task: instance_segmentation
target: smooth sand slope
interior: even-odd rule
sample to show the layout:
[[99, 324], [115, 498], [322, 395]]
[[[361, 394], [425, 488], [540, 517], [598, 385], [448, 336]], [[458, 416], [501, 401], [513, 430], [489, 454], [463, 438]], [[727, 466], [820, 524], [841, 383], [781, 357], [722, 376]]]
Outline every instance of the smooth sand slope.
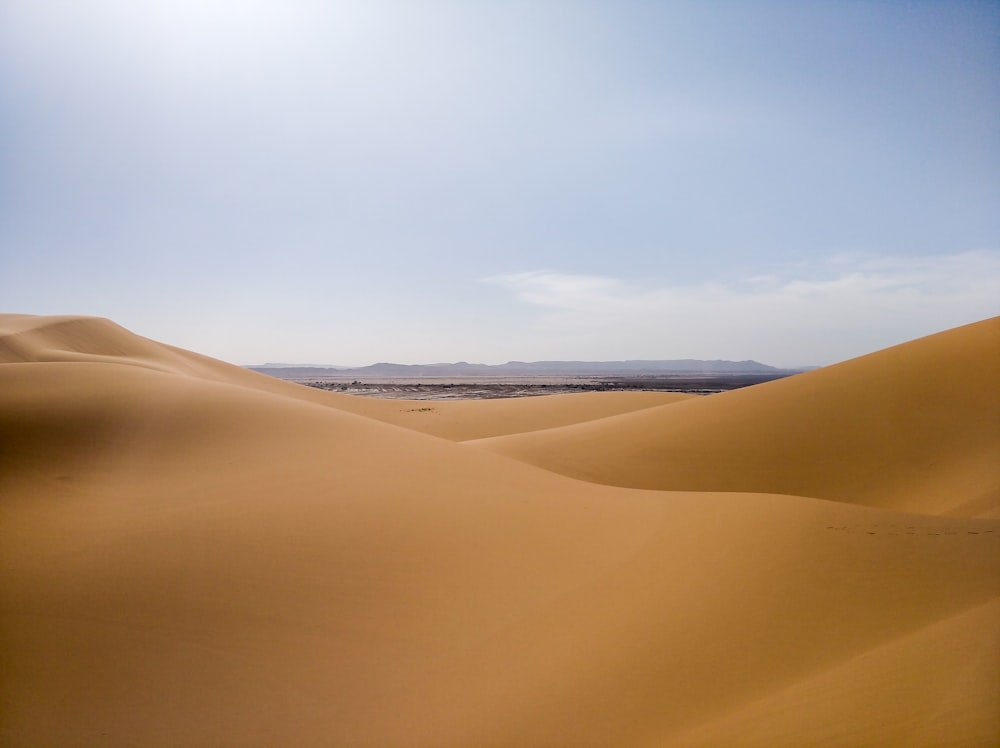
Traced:
[[[1000, 740], [1000, 520], [894, 511], [854, 495], [849, 501], [767, 493], [643, 490], [583, 481], [428, 433], [426, 403], [376, 405], [287, 384], [131, 335], [104, 319], [0, 316], [0, 458], [0, 745], [364, 745], [475, 746], [626, 745], [991, 745]], [[588, 419], [594, 425], [689, 407], [689, 402], [615, 408], [573, 397], [507, 402], [525, 430]], [[441, 415], [449, 435], [507, 433], [500, 402]], [[885, 481], [882, 490], [903, 506], [912, 483]], [[981, 350], [959, 344], [970, 368], [980, 364]], [[988, 409], [992, 392], [978, 393]]]
[[752, 387], [569, 427], [481, 441], [477, 445], [572, 477], [611, 485], [668, 490], [758, 491], [808, 496], [925, 513], [1000, 517], [1000, 334], [1000, 318], [994, 318], [812, 372]]

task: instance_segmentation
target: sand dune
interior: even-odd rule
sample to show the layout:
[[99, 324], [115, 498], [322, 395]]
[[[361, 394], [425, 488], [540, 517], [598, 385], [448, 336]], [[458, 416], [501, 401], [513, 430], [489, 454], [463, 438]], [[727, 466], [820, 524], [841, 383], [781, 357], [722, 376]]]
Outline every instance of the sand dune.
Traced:
[[356, 413], [377, 420], [453, 440], [466, 440], [546, 429], [690, 399], [691, 395], [663, 392], [584, 393], [540, 398], [483, 401], [477, 400], [433, 403], [384, 400], [357, 397], [305, 387], [258, 374], [188, 351], [135, 335], [107, 319], [80, 317], [40, 317], [28, 315], [0, 315], [0, 363], [39, 362], [116, 363], [233, 384]]
[[805, 374], [748, 388], [575, 426], [478, 442], [479, 446], [573, 477], [612, 485], [667, 490], [761, 491], [817, 497], [924, 513], [1000, 517], [1000, 331], [998, 317]]
[[[692, 414], [714, 402], [744, 402], [720, 395], [660, 405], [659, 398], [572, 397], [455, 403], [437, 412], [420, 403], [366, 401], [288, 384], [132, 335], [103, 319], [0, 316], [0, 506], [0, 745], [416, 745], [420, 746], [679, 745], [972, 745], [997, 743], [998, 647], [1000, 632], [1000, 520], [888, 509], [911, 504], [910, 451], [934, 446], [917, 438], [877, 458], [903, 460], [880, 479], [882, 501], [870, 501], [833, 480], [837, 500], [758, 490], [753, 480], [730, 492], [638, 489], [580, 480], [480, 448], [505, 439], [458, 443], [460, 437], [579, 423], [533, 434], [548, 437], [590, 427], [605, 440], [622, 422], [656, 420], [684, 412], [689, 436], [718, 431], [721, 410], [707, 409], [700, 427]], [[837, 411], [855, 376], [884, 374], [886, 397], [920, 376], [892, 368], [935, 357], [905, 347], [881, 362], [836, 375], [836, 392], [809, 385], [818, 414]], [[946, 408], [965, 419], [970, 399], [992, 408], [992, 388], [969, 388], [905, 402], [937, 414], [918, 423], [939, 423]], [[992, 434], [974, 422], [935, 441], [963, 498], [984, 477], [961, 475], [952, 453]], [[935, 351], [959, 351], [968, 367], [990, 367], [992, 354], [975, 346], [977, 327], [931, 339]], [[798, 390], [781, 388], [762, 385], [772, 419], [804, 407]], [[822, 489], [820, 472], [810, 466], [800, 473]], [[882, 428], [865, 418], [854, 429]]]

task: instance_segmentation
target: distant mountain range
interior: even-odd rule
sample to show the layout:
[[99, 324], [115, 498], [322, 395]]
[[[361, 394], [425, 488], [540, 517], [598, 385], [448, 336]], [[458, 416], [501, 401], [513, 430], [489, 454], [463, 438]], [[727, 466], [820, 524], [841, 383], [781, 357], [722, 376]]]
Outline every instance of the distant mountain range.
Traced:
[[275, 362], [269, 362], [257, 365], [249, 365], [242, 367], [256, 371], [272, 369], [315, 369], [346, 370], [354, 367], [326, 364], [281, 363]]
[[740, 361], [683, 359], [685, 360], [639, 360], [592, 362], [584, 361], [547, 361], [527, 362], [513, 361], [498, 365], [474, 364], [463, 362], [410, 365], [405, 364], [381, 363], [355, 368], [278, 364], [269, 364], [245, 367], [255, 371], [283, 378], [294, 378], [315, 376], [402, 377], [511, 376], [648, 376], [671, 374], [778, 374], [786, 371], [751, 360]]

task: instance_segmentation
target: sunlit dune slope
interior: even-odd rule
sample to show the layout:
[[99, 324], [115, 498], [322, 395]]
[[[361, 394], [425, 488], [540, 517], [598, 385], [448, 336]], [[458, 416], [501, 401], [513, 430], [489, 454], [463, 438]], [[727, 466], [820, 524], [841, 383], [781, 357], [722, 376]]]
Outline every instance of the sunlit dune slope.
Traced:
[[328, 404], [331, 400], [325, 393], [261, 375], [218, 360], [139, 336], [105, 318], [77, 316], [44, 316], [0, 314], [0, 363], [95, 363], [116, 364], [241, 386], [320, 404]]
[[528, 432], [574, 424], [698, 398], [694, 395], [680, 393], [635, 391], [631, 392], [590, 392], [534, 397], [482, 400], [440, 401], [381, 400], [372, 398], [351, 398], [348, 402], [338, 401], [337, 407], [373, 418], [444, 438], [459, 441]]
[[477, 445], [566, 475], [611, 485], [658, 489], [774, 492], [817, 497], [931, 514], [998, 516], [1000, 507], [1000, 317], [910, 342], [816, 371], [739, 390], [563, 428], [480, 441]]
[[[995, 744], [1000, 736], [1000, 638], [996, 625], [1000, 617], [1000, 598], [961, 613], [849, 659], [827, 671], [809, 677], [681, 735], [672, 735], [668, 744], [677, 748], [769, 746], [773, 748], [794, 748], [816, 744], [816, 736], [823, 736], [824, 744], [848, 747], [862, 745], [903, 746], [982, 746]], [[858, 722], [854, 716], [866, 712], [870, 704], [878, 704], [879, 720]]]
[[209, 373], [165, 365], [157, 353], [139, 355], [98, 335], [87, 347], [103, 346], [109, 359], [0, 363], [0, 745], [598, 746], [715, 745], [838, 744], [881, 746], [904, 734], [906, 745], [990, 744], [998, 738], [995, 670], [963, 659], [994, 656], [1000, 625], [1000, 520], [927, 516], [789, 495], [636, 490], [579, 481], [478, 448], [402, 428], [299, 396], [308, 389], [268, 380], [201, 358]]

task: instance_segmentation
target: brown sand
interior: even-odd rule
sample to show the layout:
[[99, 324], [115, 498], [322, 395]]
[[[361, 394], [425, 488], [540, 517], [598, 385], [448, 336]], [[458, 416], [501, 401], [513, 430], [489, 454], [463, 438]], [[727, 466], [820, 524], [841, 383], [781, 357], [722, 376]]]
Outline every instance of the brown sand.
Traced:
[[0, 745], [388, 745], [447, 746], [990, 745], [1000, 741], [1000, 541], [997, 395], [998, 319], [952, 331], [807, 375], [703, 399], [623, 393], [448, 403], [372, 401], [285, 383], [132, 335], [107, 320], [4, 315], [0, 328]]

